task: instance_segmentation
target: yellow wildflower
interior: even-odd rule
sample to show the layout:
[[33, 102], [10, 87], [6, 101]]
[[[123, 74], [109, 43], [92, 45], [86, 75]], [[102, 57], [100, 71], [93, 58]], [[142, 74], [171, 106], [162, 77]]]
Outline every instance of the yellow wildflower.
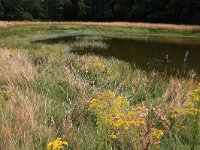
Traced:
[[200, 111], [199, 109], [195, 108], [185, 108], [185, 114], [190, 115], [197, 115]]
[[155, 128], [151, 128], [151, 135], [153, 138], [160, 139], [164, 134], [165, 133], [161, 130], [159, 130]]
[[184, 106], [187, 107], [194, 107], [194, 103], [190, 101], [188, 101], [184, 103]]
[[91, 69], [95, 69], [98, 70], [103, 68], [104, 66], [102, 61], [98, 60], [93, 60], [91, 64], [89, 64], [89, 68]]
[[200, 102], [200, 85], [199, 83], [198, 87], [190, 92], [190, 96], [192, 97], [193, 101]]
[[68, 146], [68, 142], [66, 141], [62, 141], [62, 139], [61, 138], [57, 138], [57, 139], [53, 141], [48, 143], [47, 146], [47, 150], [60, 150], [65, 149], [63, 148]]
[[90, 101], [88, 110], [92, 113], [97, 117], [97, 125], [100, 125], [101, 123], [102, 122], [106, 124], [110, 127], [113, 132], [117, 131], [121, 133], [121, 134], [125, 134], [128, 133], [128, 129], [129, 130], [140, 127], [141, 126], [145, 126], [146, 124], [147, 117], [148, 113], [148, 109], [142, 104], [136, 105], [135, 107], [131, 107], [128, 100], [125, 98], [121, 96], [116, 97], [114, 92], [106, 92], [101, 95], [97, 98], [93, 99]]
[[111, 137], [114, 139], [117, 139], [117, 135], [113, 133], [112, 133]]
[[171, 110], [170, 109], [171, 117], [172, 118], [176, 118], [177, 116], [181, 111], [180, 109], [176, 108]]

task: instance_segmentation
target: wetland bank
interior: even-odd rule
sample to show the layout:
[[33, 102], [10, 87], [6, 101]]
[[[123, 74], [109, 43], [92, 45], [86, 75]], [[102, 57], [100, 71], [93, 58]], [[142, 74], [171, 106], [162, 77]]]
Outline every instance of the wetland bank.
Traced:
[[[0, 149], [45, 149], [53, 143], [62, 139], [61, 143], [67, 149], [164, 149], [199, 149], [200, 145], [199, 136], [199, 113], [200, 105], [198, 80], [199, 68], [199, 52], [200, 30], [188, 28], [184, 29], [143, 27], [109, 26], [100, 26], [77, 24], [58, 24], [44, 23], [15, 25], [0, 28], [0, 127]], [[166, 65], [162, 63], [165, 54], [169, 54], [169, 62], [166, 76], [163, 70]], [[184, 52], [189, 51], [188, 61], [185, 68], [183, 60]], [[173, 68], [177, 71], [182, 75], [173, 75]]]
[[[86, 35], [82, 35], [76, 34], [74, 35], [70, 35], [47, 39], [35, 41], [32, 43], [56, 44], [67, 44], [71, 46], [71, 52], [84, 55], [84, 54], [97, 55], [102, 56], [107, 58], [111, 57], [128, 62], [131, 65], [149, 72], [154, 71], [153, 70], [170, 75], [180, 74], [181, 75], [187, 74], [188, 72], [192, 70], [198, 74], [200, 73], [200, 52], [199, 54], [200, 47], [200, 43], [199, 39], [195, 39], [186, 37], [167, 37], [151, 35], [132, 35], [131, 37], [121, 36], [113, 36], [106, 35], [102, 36]], [[189, 58], [184, 62], [184, 55], [187, 50], [189, 54], [188, 53]], [[170, 56], [169, 61], [167, 64], [164, 59], [166, 54]]]

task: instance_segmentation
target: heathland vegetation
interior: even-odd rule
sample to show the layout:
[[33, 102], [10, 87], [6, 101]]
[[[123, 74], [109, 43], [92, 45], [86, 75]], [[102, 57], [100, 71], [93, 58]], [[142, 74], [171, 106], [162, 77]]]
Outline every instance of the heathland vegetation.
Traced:
[[124, 149], [148, 150], [152, 149], [175, 150], [196, 150], [200, 149], [200, 89], [199, 80], [195, 73], [190, 72], [187, 77], [166, 76], [153, 70], [148, 73], [135, 67], [131, 67], [128, 63], [112, 58], [105, 58], [93, 55], [77, 55], [69, 51], [76, 46], [82, 46], [79, 44], [56, 44], [34, 43], [34, 41], [71, 34], [77, 34], [86, 33], [94, 36], [93, 39], [100, 35], [107, 36], [131, 36], [135, 34], [150, 34], [168, 36], [185, 36], [193, 38], [200, 38], [200, 31], [198, 26], [183, 26], [143, 24], [125, 24], [120, 23], [110, 24], [105, 23], [100, 24], [78, 23], [60, 23], [0, 22], [0, 130], [0, 149], [12, 150], [21, 149], [25, 150], [40, 149], [58, 150], [65, 149], [84, 149], [89, 150], [98, 149], [102, 150], [111, 149]]

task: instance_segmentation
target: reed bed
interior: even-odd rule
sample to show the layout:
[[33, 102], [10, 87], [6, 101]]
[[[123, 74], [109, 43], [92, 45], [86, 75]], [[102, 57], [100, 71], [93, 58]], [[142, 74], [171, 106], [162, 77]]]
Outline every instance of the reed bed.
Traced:
[[85, 26], [89, 26], [114, 27], [125, 27], [140, 28], [144, 28], [161, 29], [165, 29], [182, 30], [187, 30], [198, 31], [200, 30], [200, 26], [198, 25], [185, 25], [167, 24], [163, 24], [157, 23], [159, 24], [149, 23], [142, 23], [138, 22], [134, 23], [130, 22], [38, 22], [20, 21], [10, 21], [12, 22], [6, 21], [0, 21], [0, 27], [5, 27], [22, 26], [39, 25], [39, 26], [56, 25], [72, 25]]

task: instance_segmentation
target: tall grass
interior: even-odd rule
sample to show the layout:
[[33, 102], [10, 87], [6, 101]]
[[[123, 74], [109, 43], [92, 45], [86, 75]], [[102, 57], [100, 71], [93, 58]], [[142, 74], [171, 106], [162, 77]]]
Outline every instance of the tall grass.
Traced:
[[122, 22], [33, 22], [23, 21], [19, 22], [19, 21], [12, 22], [4, 21], [0, 21], [0, 27], [5, 27], [22, 26], [38, 25], [43, 26], [41, 25], [47, 26], [45, 25], [50, 25], [54, 27], [57, 25], [70, 25], [87, 26], [102, 26], [119, 27], [137, 27], [148, 28], [157, 29], [159, 28], [166, 29], [185, 30], [191, 30], [196, 31], [200, 30], [200, 27], [197, 25], [184, 25], [166, 24], [162, 24], [144, 23], [140, 23]]
[[[132, 106], [143, 102], [149, 110], [153, 110], [156, 115], [155, 119], [150, 120], [155, 124], [163, 124], [162, 130], [169, 128], [169, 123], [170, 119], [167, 117], [172, 109], [177, 108], [183, 108], [183, 104], [188, 98], [188, 93], [195, 84], [194, 79], [190, 78], [189, 80], [179, 79], [165, 79], [159, 78], [153, 73], [147, 76], [145, 72], [136, 69], [132, 69], [128, 64], [112, 59], [108, 60], [94, 56], [80, 56], [73, 54], [63, 57], [59, 55], [59, 59], [51, 55], [45, 54], [47, 59], [41, 62], [37, 62], [37, 55], [33, 57], [24, 52], [11, 51], [5, 48], [1, 50], [0, 56], [1, 84], [0, 89], [5, 93], [1, 101], [0, 114], [1, 118], [0, 135], [0, 147], [6, 149], [45, 149], [47, 143], [57, 137], [61, 137], [68, 141], [70, 149], [93, 149], [97, 148], [102, 139], [98, 132], [95, 126], [92, 115], [87, 111], [88, 103], [91, 98], [96, 97], [100, 94], [106, 91], [113, 91], [118, 95], [122, 95], [127, 98]], [[165, 137], [162, 141], [167, 141], [168, 137], [167, 133], [172, 132], [168, 129]], [[109, 149], [114, 146], [111, 143], [105, 147]], [[115, 147], [118, 140], [115, 140]], [[128, 148], [130, 144], [125, 146]]]
[[[21, 149], [25, 150], [36, 149], [46, 149], [49, 142], [55, 143], [56, 139], [60, 138], [64, 141], [68, 142], [66, 149], [159, 149], [199, 149], [200, 144], [199, 139], [199, 96], [199, 86], [197, 86], [198, 81], [194, 75], [189, 76], [188, 78], [164, 77], [160, 74], [154, 72], [148, 73], [135, 67], [131, 67], [128, 63], [111, 58], [108, 59], [97, 56], [89, 55], [79, 55], [68, 53], [69, 45], [47, 45], [43, 44], [33, 45], [23, 45], [23, 40], [27, 41], [28, 37], [34, 35], [35, 30], [28, 36], [24, 30], [25, 37], [15, 43], [20, 46], [18, 47], [14, 44], [11, 46], [2, 39], [0, 39], [2, 43], [0, 50], [0, 149], [6, 149], [10, 150]], [[13, 38], [12, 31], [9, 31], [8, 39]], [[104, 93], [115, 93], [110, 96]], [[31, 33], [28, 27], [27, 34]]]

